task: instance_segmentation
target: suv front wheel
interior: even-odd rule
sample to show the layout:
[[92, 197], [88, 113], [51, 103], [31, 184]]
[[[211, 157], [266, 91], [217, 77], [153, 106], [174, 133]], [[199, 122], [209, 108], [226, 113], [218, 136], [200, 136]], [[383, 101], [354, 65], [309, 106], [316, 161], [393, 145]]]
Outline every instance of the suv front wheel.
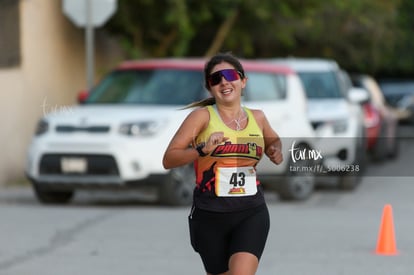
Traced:
[[38, 200], [42, 203], [49, 204], [65, 204], [69, 202], [73, 197], [74, 196], [74, 192], [73, 190], [67, 191], [68, 190], [62, 191], [50, 190], [47, 188], [41, 186], [41, 184], [34, 182], [33, 184], [33, 188], [36, 196]]
[[195, 184], [195, 174], [193, 165], [189, 163], [189, 165], [178, 167], [170, 170], [168, 174], [164, 179], [160, 186], [158, 196], [159, 194], [159, 200], [161, 204], [177, 206], [191, 205], [192, 201], [192, 197]]
[[[314, 161], [309, 159], [299, 160], [298, 159], [295, 163], [291, 158], [288, 164], [287, 172], [282, 182], [277, 185], [277, 190], [279, 197], [283, 200], [305, 200], [313, 193], [316, 180], [316, 177], [314, 171], [312, 171], [316, 165]], [[309, 146], [303, 145], [299, 148], [309, 150]]]

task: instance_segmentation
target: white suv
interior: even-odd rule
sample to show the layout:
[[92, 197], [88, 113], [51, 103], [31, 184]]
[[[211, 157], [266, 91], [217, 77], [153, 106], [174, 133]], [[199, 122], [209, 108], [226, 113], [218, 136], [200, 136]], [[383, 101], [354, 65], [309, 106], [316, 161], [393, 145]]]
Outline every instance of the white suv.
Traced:
[[353, 87], [348, 75], [334, 60], [327, 59], [307, 58], [287, 58], [283, 59], [272, 59], [271, 62], [275, 64], [282, 64], [291, 67], [300, 77], [307, 94], [308, 102], [308, 116], [314, 128], [319, 139], [319, 143], [321, 154], [323, 158], [322, 163], [324, 167], [318, 171], [320, 175], [338, 175], [339, 179], [338, 184], [340, 188], [347, 189], [353, 189], [357, 184], [363, 172], [365, 163], [366, 145], [363, 110], [362, 111], [361, 103], [368, 99], [368, 94], [364, 90]]
[[[203, 70], [205, 59], [160, 59], [124, 62], [106, 77], [92, 90], [81, 104], [46, 115], [39, 122], [28, 152], [26, 174], [31, 181], [38, 199], [45, 203], [65, 203], [70, 201], [77, 189], [86, 188], [102, 188], [151, 187], [156, 189], [161, 203], [171, 205], [186, 205], [191, 203], [195, 179], [192, 165], [165, 171], [162, 165], [163, 154], [172, 136], [187, 115], [191, 110], [180, 108], [192, 102], [207, 97], [208, 93], [203, 87]], [[295, 137], [296, 145], [305, 148], [312, 148], [313, 129], [306, 118], [306, 97], [298, 76], [288, 68], [252, 61], [242, 61], [249, 80], [244, 93], [244, 104], [249, 107], [260, 108], [266, 113], [271, 124], [282, 137]], [[312, 194], [314, 183], [314, 175], [309, 173], [296, 177], [291, 177], [288, 161], [279, 166], [272, 165], [266, 158], [260, 163], [259, 174], [269, 186], [276, 186], [282, 198], [303, 199]], [[283, 181], [273, 182], [273, 176], [283, 176]], [[288, 157], [290, 144], [283, 147]]]

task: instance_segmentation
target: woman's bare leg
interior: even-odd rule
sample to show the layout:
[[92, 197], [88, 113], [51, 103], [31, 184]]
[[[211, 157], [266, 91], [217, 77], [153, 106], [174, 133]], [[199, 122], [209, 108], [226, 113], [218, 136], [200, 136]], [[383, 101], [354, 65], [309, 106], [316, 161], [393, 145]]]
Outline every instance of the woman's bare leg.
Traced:
[[258, 266], [259, 262], [257, 257], [254, 255], [250, 253], [246, 252], [239, 252], [232, 255], [229, 261], [229, 271], [224, 274], [233, 275], [253, 275], [256, 273]]

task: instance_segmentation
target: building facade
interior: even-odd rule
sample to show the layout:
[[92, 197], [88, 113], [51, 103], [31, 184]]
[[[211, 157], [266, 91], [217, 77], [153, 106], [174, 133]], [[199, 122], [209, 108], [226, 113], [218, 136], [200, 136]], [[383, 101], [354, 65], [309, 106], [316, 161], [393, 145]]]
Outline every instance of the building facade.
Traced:
[[[55, 110], [68, 109], [76, 103], [77, 93], [87, 87], [85, 53], [85, 30], [77, 27], [62, 13], [62, 0], [0, 0], [0, 137], [2, 148], [0, 156], [0, 186], [10, 182], [23, 180], [26, 152], [37, 122], [42, 116]], [[104, 73], [122, 59], [122, 54], [114, 42], [96, 30], [95, 51], [95, 65], [96, 71], [95, 78], [99, 79]]]

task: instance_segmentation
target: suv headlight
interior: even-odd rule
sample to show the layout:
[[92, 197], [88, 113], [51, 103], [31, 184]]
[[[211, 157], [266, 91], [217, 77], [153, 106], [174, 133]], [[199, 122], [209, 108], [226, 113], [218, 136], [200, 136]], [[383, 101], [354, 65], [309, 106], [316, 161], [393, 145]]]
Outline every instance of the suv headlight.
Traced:
[[45, 133], [49, 130], [49, 124], [46, 120], [42, 119], [37, 123], [37, 125], [35, 131], [35, 135], [38, 136], [39, 136]]
[[149, 136], [153, 135], [157, 133], [161, 127], [161, 123], [156, 121], [145, 121], [141, 122], [127, 123], [121, 125], [119, 131], [121, 134], [129, 136]]

